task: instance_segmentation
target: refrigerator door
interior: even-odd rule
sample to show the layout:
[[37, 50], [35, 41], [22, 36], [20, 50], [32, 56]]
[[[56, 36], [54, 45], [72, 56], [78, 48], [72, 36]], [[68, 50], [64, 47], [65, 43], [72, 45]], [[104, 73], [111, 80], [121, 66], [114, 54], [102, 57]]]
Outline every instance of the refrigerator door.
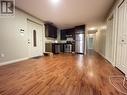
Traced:
[[82, 53], [83, 55], [84, 51], [84, 41], [76, 41], [76, 45], [75, 50], [76, 48], [76, 53]]
[[75, 52], [78, 53], [84, 54], [85, 48], [85, 39], [84, 34], [76, 34], [76, 39], [75, 48]]

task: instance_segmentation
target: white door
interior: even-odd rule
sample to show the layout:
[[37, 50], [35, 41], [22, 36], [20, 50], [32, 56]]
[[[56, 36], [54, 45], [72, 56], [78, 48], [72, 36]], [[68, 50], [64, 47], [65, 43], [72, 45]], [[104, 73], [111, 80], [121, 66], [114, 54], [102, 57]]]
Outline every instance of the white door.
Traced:
[[94, 38], [89, 38], [89, 40], [88, 45], [89, 49], [93, 49], [93, 46], [94, 42], [93, 44]]
[[118, 34], [117, 49], [117, 55], [116, 62], [116, 66], [127, 75], [127, 3], [126, 2], [124, 3], [120, 6], [118, 10], [119, 12], [118, 17], [119, 15], [118, 22]]
[[42, 56], [43, 52], [42, 49], [43, 51], [42, 46], [42, 38], [43, 40], [42, 31], [42, 26], [33, 22], [28, 20], [27, 22], [28, 32], [28, 38], [29, 36], [28, 40], [29, 54], [30, 59], [32, 57]]

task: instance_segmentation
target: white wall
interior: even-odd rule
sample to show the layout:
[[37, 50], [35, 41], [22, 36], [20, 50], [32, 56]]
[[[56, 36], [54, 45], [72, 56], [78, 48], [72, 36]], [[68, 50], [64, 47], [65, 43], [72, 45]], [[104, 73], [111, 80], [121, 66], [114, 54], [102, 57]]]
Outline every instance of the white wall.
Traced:
[[57, 34], [57, 41], [60, 42], [61, 40], [61, 31], [62, 30], [58, 29]]
[[55, 43], [56, 40], [57, 42], [57, 37], [55, 40], [55, 38], [45, 37], [45, 42], [48, 43]]
[[106, 53], [105, 58], [110, 62], [112, 63], [113, 61], [113, 43], [114, 45], [113, 40], [113, 31], [114, 33], [113, 28], [113, 21], [114, 19], [112, 15], [111, 14], [111, 18], [110, 16], [107, 21], [107, 25], [106, 38], [106, 51], [105, 49]]
[[106, 40], [106, 49], [105, 53], [106, 51], [106, 56], [105, 57], [110, 63], [111, 61], [111, 63], [114, 67], [116, 64], [116, 53], [117, 51], [116, 52], [117, 46], [116, 47], [117, 42], [117, 33], [118, 25], [117, 27], [118, 23], [117, 20], [118, 22], [118, 15], [117, 17], [118, 13], [116, 6], [117, 8], [118, 6], [123, 0], [118, 0], [112, 9], [110, 13], [107, 18], [107, 25]]
[[96, 33], [95, 39], [94, 44], [95, 42], [94, 47], [95, 51], [102, 55], [103, 56], [105, 56], [105, 52], [106, 38], [106, 29], [105, 29], [102, 27], [98, 27], [98, 31]]
[[105, 27], [105, 29], [100, 26], [99, 28], [98, 26], [98, 31], [96, 33], [95, 39], [95, 43], [94, 47], [95, 51], [96, 51], [104, 57], [114, 66], [116, 66], [117, 61], [116, 63], [117, 49], [117, 41], [118, 37], [117, 39], [118, 25], [118, 8], [117, 8], [119, 5], [123, 0], [118, 0], [108, 16], [105, 22], [103, 23], [106, 23], [107, 29]]
[[[42, 25], [43, 30], [44, 29], [44, 25], [43, 22], [23, 12], [17, 9], [16, 8], [16, 12], [15, 17], [7, 18], [0, 18], [0, 55], [3, 54], [4, 54], [4, 57], [0, 58], [0, 66], [3, 63], [8, 63], [8, 61], [12, 62], [14, 61], [28, 58], [28, 44], [26, 43], [28, 43], [27, 39], [28, 41], [27, 25], [27, 18], [29, 18], [29, 19]], [[20, 34], [20, 29], [21, 29], [25, 30], [23, 35]]]
[[95, 50], [108, 60], [110, 63], [111, 61], [111, 63], [114, 67], [116, 64], [116, 51], [117, 45], [116, 47], [117, 39], [117, 29], [118, 25], [117, 27], [118, 21], [117, 23], [118, 17], [117, 19], [118, 12], [116, 7], [118, 7], [118, 5], [124, 0], [118, 0], [108, 16], [106, 22], [105, 21], [107, 28], [108, 29], [104, 29], [98, 28], [98, 32], [96, 34], [95, 46]]

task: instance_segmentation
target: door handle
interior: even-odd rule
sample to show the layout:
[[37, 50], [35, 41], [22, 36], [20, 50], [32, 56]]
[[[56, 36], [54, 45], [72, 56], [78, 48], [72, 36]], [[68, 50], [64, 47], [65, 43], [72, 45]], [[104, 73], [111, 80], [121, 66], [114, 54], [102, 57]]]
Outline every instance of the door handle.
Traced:
[[124, 40], [121, 41], [124, 42]]

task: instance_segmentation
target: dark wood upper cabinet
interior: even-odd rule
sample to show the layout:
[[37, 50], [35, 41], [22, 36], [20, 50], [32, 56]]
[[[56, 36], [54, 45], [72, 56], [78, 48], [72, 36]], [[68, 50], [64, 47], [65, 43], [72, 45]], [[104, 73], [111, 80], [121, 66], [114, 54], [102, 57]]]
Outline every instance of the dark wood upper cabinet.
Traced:
[[67, 38], [72, 37], [75, 41], [75, 34], [80, 33], [80, 34], [85, 32], [85, 25], [80, 25], [78, 26], [74, 27], [76, 28], [65, 29], [61, 30], [61, 40], [67, 40]]
[[45, 24], [45, 35], [46, 37], [57, 38], [57, 27], [56, 27], [51, 24]]
[[85, 33], [85, 25], [79, 25], [81, 26], [76, 26], [75, 29], [75, 33], [77, 34], [81, 34]]
[[60, 36], [61, 34], [61, 40], [66, 40], [67, 39], [66, 36], [66, 30], [61, 30]]
[[65, 29], [61, 30], [61, 40], [66, 40], [66, 39], [71, 37], [72, 38], [74, 39], [75, 35], [74, 37], [75, 33], [75, 29], [73, 28], [69, 29]]

